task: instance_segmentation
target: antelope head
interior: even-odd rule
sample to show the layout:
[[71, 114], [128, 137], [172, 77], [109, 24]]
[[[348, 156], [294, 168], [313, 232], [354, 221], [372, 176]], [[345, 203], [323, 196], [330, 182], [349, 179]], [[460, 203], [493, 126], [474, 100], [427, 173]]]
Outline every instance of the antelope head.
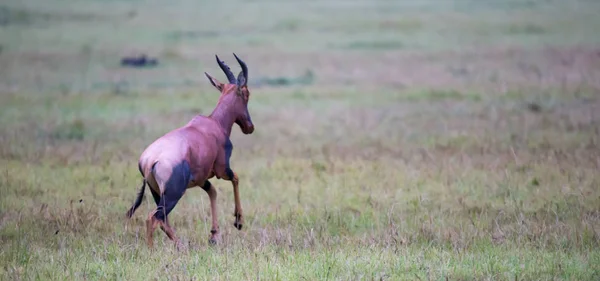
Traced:
[[241, 129], [244, 134], [252, 134], [254, 130], [254, 126], [251, 119], [248, 109], [248, 104], [250, 96], [250, 92], [247, 85], [248, 77], [248, 69], [246, 64], [234, 53], [234, 56], [241, 67], [241, 71], [236, 78], [228, 66], [215, 55], [218, 64], [225, 74], [228, 80], [227, 84], [222, 83], [207, 73], [204, 73], [214, 87], [220, 91], [221, 95], [219, 99], [219, 103], [227, 101], [229, 109], [234, 116], [234, 121]]

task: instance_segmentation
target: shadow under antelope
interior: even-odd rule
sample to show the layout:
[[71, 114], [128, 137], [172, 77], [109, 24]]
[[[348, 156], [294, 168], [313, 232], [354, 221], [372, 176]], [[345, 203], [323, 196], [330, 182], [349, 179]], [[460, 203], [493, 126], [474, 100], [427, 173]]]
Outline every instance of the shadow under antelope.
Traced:
[[153, 233], [158, 225], [179, 249], [182, 245], [170, 225], [167, 217], [188, 188], [199, 186], [207, 192], [209, 196], [212, 220], [212, 226], [209, 243], [215, 244], [219, 237], [219, 229], [216, 208], [216, 201], [217, 193], [215, 187], [208, 180], [215, 176], [219, 179], [231, 181], [233, 186], [235, 205], [234, 215], [235, 219], [234, 226], [240, 231], [244, 222], [238, 187], [238, 176], [231, 168], [229, 162], [233, 147], [229, 137], [234, 123], [238, 124], [244, 134], [253, 134], [254, 127], [247, 107], [250, 95], [247, 85], [248, 77], [248, 68], [243, 61], [233, 54], [240, 65], [242, 70], [236, 78], [227, 65], [216, 56], [217, 62], [226, 75], [229, 83], [224, 84], [205, 72], [206, 76], [214, 87], [218, 89], [221, 93], [216, 107], [209, 116], [197, 115], [184, 126], [167, 133], [150, 144], [141, 155], [137, 166], [143, 178], [143, 184], [132, 207], [128, 211], [126, 215], [129, 219], [140, 205], [143, 198], [146, 184], [148, 185], [157, 206], [154, 210], [150, 212], [146, 221], [147, 241], [149, 247], [153, 248]]

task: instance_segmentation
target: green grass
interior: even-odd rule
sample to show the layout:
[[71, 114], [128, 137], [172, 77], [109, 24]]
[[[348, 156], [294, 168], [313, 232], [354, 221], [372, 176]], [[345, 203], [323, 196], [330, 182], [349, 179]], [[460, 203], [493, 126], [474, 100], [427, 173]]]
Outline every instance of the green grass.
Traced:
[[[0, 6], [0, 263], [0, 280], [518, 280], [596, 280], [600, 278], [600, 108], [600, 59], [596, 33], [598, 4], [592, 1], [311, 1], [301, 4], [291, 1], [223, 1], [218, 4], [200, 1], [56, 1], [8, 1]], [[202, 72], [226, 80], [213, 59], [216, 52], [237, 72], [231, 51], [239, 55], [249, 64], [251, 97], [249, 108], [257, 130], [249, 136], [234, 127], [232, 167], [239, 176], [245, 224], [242, 232], [233, 228], [233, 194], [230, 182], [213, 179], [218, 191], [218, 217], [223, 239], [217, 246], [209, 246], [210, 218], [208, 195], [200, 189], [189, 189], [168, 219], [189, 249], [180, 253], [159, 229], [155, 234], [155, 250], [149, 250], [145, 243], [145, 217], [155, 206], [148, 194], [130, 222], [123, 218], [142, 182], [136, 164], [141, 151], [157, 137], [185, 123], [196, 114], [209, 114], [219, 97]], [[143, 51], [160, 59], [156, 68], [128, 69], [119, 67], [120, 56]]]

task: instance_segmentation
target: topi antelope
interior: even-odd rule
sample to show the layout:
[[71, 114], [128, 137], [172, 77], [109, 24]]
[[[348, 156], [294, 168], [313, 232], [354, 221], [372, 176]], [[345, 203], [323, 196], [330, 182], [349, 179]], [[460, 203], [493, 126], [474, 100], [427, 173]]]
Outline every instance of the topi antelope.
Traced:
[[231, 168], [229, 163], [233, 147], [229, 137], [234, 123], [238, 125], [244, 134], [253, 134], [254, 128], [247, 106], [250, 94], [247, 84], [248, 78], [248, 68], [243, 61], [233, 54], [240, 65], [242, 70], [236, 78], [227, 65], [216, 56], [217, 62], [226, 75], [229, 83], [224, 84], [205, 72], [206, 76], [214, 87], [218, 89], [221, 93], [216, 107], [209, 116], [197, 115], [184, 126], [167, 133], [150, 144], [139, 158], [138, 167], [143, 179], [143, 184], [132, 207], [128, 211], [126, 215], [129, 219], [141, 203], [147, 183], [157, 206], [156, 210], [150, 212], [146, 222], [146, 232], [148, 247], [153, 248], [153, 233], [158, 225], [164, 231], [170, 240], [174, 241], [178, 249], [182, 246], [169, 223], [167, 217], [188, 188], [199, 186], [207, 192], [209, 197], [212, 220], [212, 227], [209, 243], [215, 244], [219, 236], [219, 229], [216, 208], [216, 201], [217, 193], [215, 187], [208, 180], [215, 176], [219, 179], [224, 179], [232, 182], [235, 202], [235, 208], [234, 212], [235, 220], [234, 225], [238, 230], [242, 230], [243, 217], [238, 188], [238, 176]]

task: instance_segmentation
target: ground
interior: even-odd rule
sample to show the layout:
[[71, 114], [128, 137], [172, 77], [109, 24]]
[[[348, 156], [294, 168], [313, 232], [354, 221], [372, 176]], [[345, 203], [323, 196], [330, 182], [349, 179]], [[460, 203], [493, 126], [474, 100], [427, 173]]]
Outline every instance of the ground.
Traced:
[[[218, 1], [137, 1], [9, 0], [0, 5], [0, 270], [1, 280], [185, 280], [600, 280], [600, 38], [598, 34], [600, 2], [580, 0], [438, 1]], [[152, 252], [145, 244], [145, 217], [155, 207], [149, 192], [131, 221], [124, 218], [142, 182], [136, 163], [143, 149], [160, 135], [184, 124], [196, 114], [210, 114], [219, 96], [202, 73], [206, 71], [225, 81], [213, 57], [216, 53], [238, 73], [233, 51], [248, 63], [251, 97], [249, 108], [257, 131], [249, 136], [234, 127], [232, 167], [240, 179], [240, 191], [246, 223], [242, 232], [233, 227], [233, 193], [229, 181], [212, 180], [218, 191], [218, 212], [223, 241], [215, 246], [209, 246], [210, 214], [207, 194], [199, 188], [188, 190], [169, 218], [189, 250], [180, 253], [159, 229]], [[120, 58], [141, 53], [158, 59], [158, 66], [143, 68], [120, 67]]]

